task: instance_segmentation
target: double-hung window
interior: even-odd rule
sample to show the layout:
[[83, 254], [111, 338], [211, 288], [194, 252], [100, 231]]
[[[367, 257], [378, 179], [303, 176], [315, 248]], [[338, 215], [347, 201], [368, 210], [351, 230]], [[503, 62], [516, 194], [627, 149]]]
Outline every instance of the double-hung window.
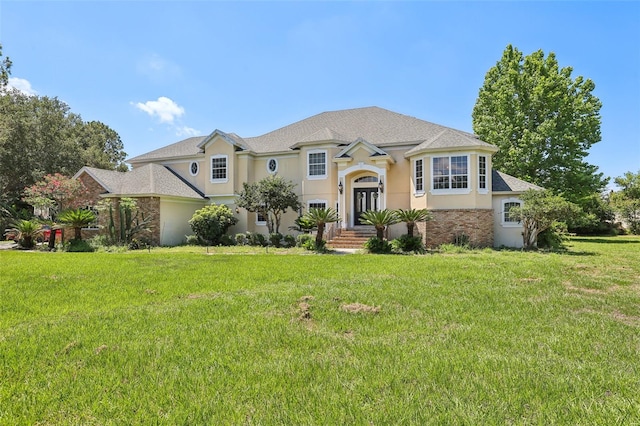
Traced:
[[478, 156], [478, 188], [479, 192], [483, 193], [487, 193], [487, 156]]
[[446, 193], [468, 192], [469, 186], [469, 166], [468, 168], [469, 158], [468, 154], [467, 155], [454, 156], [432, 157], [432, 189], [434, 193]]
[[211, 183], [223, 183], [228, 181], [228, 155], [213, 155], [211, 158]]
[[323, 179], [327, 177], [327, 150], [312, 150], [307, 153], [308, 174], [308, 179]]
[[414, 169], [415, 177], [415, 192], [419, 193], [424, 192], [424, 174], [423, 159], [419, 159], [415, 161], [415, 171]]
[[308, 210], [314, 209], [325, 209], [327, 206], [327, 202], [324, 200], [310, 200], [308, 204]]

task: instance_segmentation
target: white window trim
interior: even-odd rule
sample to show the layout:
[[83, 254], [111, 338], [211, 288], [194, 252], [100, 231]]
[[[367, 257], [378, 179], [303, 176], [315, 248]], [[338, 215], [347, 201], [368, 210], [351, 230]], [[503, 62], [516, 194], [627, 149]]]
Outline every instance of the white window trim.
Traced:
[[[189, 165], [189, 172], [191, 176], [197, 176], [200, 170], [200, 164], [196, 161], [191, 161]], [[196, 164], [197, 168], [196, 173], [194, 173], [192, 172], [192, 168], [193, 164]]]
[[259, 226], [265, 226], [267, 225], [267, 221], [266, 220], [262, 221], [258, 220], [259, 214], [260, 213], [256, 212], [256, 219], [255, 224]]
[[[453, 154], [432, 156], [430, 162], [431, 166], [430, 177], [430, 190], [429, 192], [433, 195], [461, 195], [470, 194], [472, 190], [470, 168], [470, 155], [461, 153], [459, 154]], [[451, 157], [467, 157], [467, 188], [458, 188], [438, 189], [434, 189], [434, 160], [437, 158], [442, 158], [445, 157], [449, 158], [449, 165], [451, 162]], [[451, 187], [451, 178], [449, 183]]]
[[[425, 193], [425, 163], [424, 158], [419, 158], [414, 161], [413, 173], [414, 181], [414, 188], [416, 188], [414, 192], [415, 195], [424, 195]], [[418, 180], [417, 173], [417, 167], [418, 161], [422, 161], [422, 189], [420, 190], [417, 189], [417, 184]]]
[[[488, 194], [489, 190], [488, 189], [489, 184], [488, 177], [489, 172], [488, 167], [488, 160], [487, 156], [483, 155], [478, 155], [477, 167], [478, 185], [477, 183], [478, 189], [478, 193], [481, 194]], [[485, 160], [485, 171], [484, 176], [480, 174], [480, 159], [482, 156]], [[485, 178], [485, 188], [480, 188], [480, 177], [482, 176], [486, 177]]]
[[[326, 179], [328, 175], [328, 151], [323, 149], [315, 149], [307, 151], [307, 163], [306, 172], [308, 180], [319, 180]], [[325, 162], [324, 163], [325, 173], [322, 175], [309, 175], [310, 168], [310, 164], [309, 159], [311, 154], [317, 154], [320, 153], [324, 153]]]
[[[277, 173], [279, 166], [279, 164], [278, 159], [271, 157], [267, 159], [266, 164], [266, 169], [269, 174], [273, 174]], [[275, 170], [273, 170], [273, 171], [269, 169], [269, 164], [272, 160], [275, 161]]]
[[522, 227], [522, 222], [509, 222], [505, 221], [505, 204], [510, 203], [519, 203], [522, 207], [523, 203], [523, 200], [516, 198], [509, 198], [501, 200], [501, 212], [500, 210], [501, 219], [500, 219], [502, 227]]
[[329, 205], [327, 200], [323, 199], [314, 199], [312, 200], [308, 200], [307, 203], [307, 211], [309, 211], [311, 207], [309, 206], [312, 204], [318, 204], [323, 203], [325, 206], [326, 209]]
[[[210, 182], [213, 183], [227, 183], [229, 180], [229, 164], [228, 155], [221, 154], [218, 154], [210, 156], [209, 167], [210, 165]], [[222, 179], [213, 179], [212, 176], [213, 172], [212, 167], [212, 160], [217, 158], [225, 158], [225, 165], [226, 173], [225, 171], [226, 178]]]

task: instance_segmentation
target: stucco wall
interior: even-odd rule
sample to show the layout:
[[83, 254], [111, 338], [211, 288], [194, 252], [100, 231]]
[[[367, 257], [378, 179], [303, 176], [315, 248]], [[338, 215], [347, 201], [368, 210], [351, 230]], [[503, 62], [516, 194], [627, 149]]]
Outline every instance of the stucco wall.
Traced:
[[173, 200], [163, 200], [160, 200], [160, 207], [159, 224], [160, 234], [159, 238], [160, 244], [169, 246], [178, 245], [185, 242], [187, 235], [193, 234], [188, 222], [196, 211], [204, 206], [204, 202], [189, 202]]
[[522, 238], [523, 226], [512, 224], [513, 223], [505, 224], [503, 221], [503, 201], [520, 201], [517, 197], [517, 195], [496, 195], [493, 197], [494, 221], [494, 247], [502, 247], [500, 246], [518, 248], [523, 247], [523, 236]]

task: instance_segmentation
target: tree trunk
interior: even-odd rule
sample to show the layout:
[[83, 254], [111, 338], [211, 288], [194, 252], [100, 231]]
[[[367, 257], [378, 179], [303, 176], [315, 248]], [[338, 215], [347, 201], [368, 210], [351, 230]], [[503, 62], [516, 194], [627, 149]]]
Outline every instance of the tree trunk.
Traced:
[[81, 231], [81, 227], [78, 227], [74, 228], [74, 239], [79, 240], [83, 239], [82, 238]]
[[316, 237], [316, 247], [320, 247], [320, 246], [322, 243], [325, 225], [324, 223], [318, 223], [318, 227]]
[[415, 223], [413, 222], [407, 222], [407, 233], [410, 238], [412, 238], [414, 235], [414, 231]]
[[376, 226], [377, 236], [378, 239], [382, 241], [383, 239], [384, 241], [384, 233], [385, 227], [383, 226]]

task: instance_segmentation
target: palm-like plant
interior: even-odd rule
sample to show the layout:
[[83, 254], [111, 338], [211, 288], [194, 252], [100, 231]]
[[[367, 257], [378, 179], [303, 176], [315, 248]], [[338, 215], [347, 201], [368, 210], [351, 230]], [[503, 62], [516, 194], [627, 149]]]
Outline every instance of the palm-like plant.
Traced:
[[21, 246], [25, 248], [32, 248], [35, 243], [35, 238], [42, 233], [42, 225], [34, 220], [25, 220], [21, 219], [13, 222], [10, 228], [6, 230], [6, 234], [14, 234], [14, 238], [16, 238]]
[[92, 211], [84, 209], [72, 209], [66, 211], [62, 213], [58, 216], [58, 221], [63, 224], [73, 228], [74, 230], [74, 238], [80, 241], [81, 237], [81, 228], [86, 227], [96, 220], [96, 216]]
[[306, 220], [312, 223], [317, 227], [316, 242], [316, 247], [320, 247], [322, 243], [323, 239], [324, 232], [326, 224], [339, 221], [340, 220], [338, 214], [335, 209], [331, 208], [312, 208], [302, 217]]
[[398, 216], [395, 211], [387, 209], [382, 210], [367, 210], [360, 215], [360, 222], [364, 224], [375, 226], [378, 240], [384, 240], [384, 232], [385, 228], [399, 222]]
[[412, 238], [414, 235], [415, 224], [418, 222], [428, 221], [432, 219], [432, 215], [428, 210], [424, 209], [409, 209], [407, 210], [401, 209], [396, 210], [396, 214], [400, 222], [406, 223], [407, 229], [407, 235]]

